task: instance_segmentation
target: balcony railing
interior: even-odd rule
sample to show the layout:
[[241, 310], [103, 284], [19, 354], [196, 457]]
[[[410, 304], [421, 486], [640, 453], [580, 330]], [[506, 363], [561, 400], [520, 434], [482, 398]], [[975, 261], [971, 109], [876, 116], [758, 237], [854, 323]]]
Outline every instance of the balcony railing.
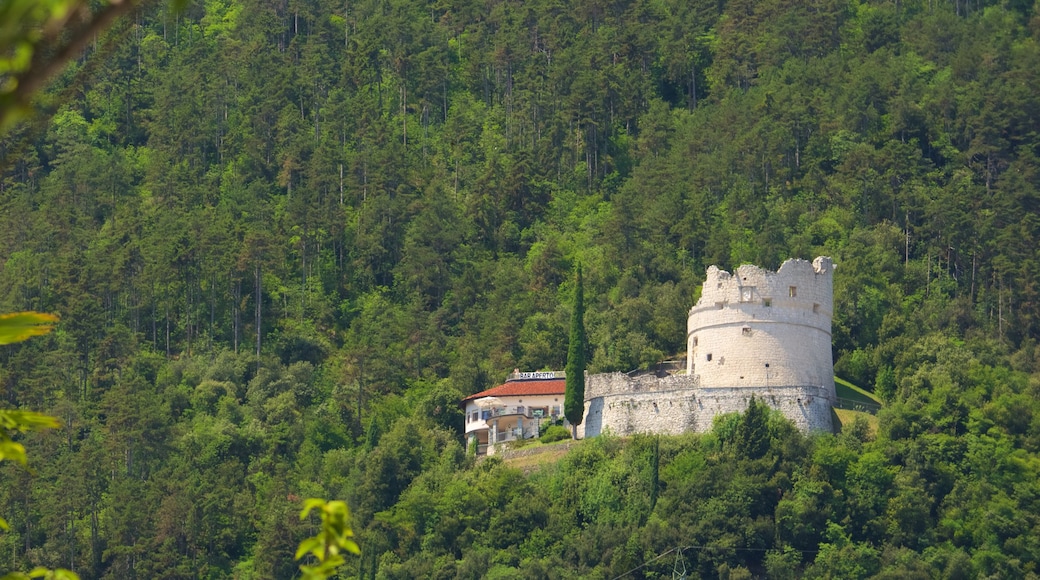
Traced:
[[[537, 407], [533, 410], [531, 407], [520, 405], [514, 406], [500, 406], [488, 408], [481, 412], [480, 416], [481, 420], [486, 420], [498, 417], [511, 416], [521, 416], [530, 419], [548, 419], [551, 415], [545, 414], [544, 407]], [[542, 415], [538, 416], [535, 414], [536, 410], [542, 410]]]
[[838, 398], [835, 407], [843, 409], [865, 412], [871, 414], [876, 415], [882, 407], [875, 403], [870, 403], [862, 401], [843, 398]]

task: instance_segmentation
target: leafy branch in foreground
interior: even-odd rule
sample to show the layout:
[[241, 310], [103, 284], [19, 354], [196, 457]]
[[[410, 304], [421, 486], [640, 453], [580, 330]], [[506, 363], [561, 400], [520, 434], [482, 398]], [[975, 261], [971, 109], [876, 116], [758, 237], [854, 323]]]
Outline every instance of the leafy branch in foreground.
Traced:
[[[154, 0], [112, 0], [98, 4], [82, 0], [8, 0], [0, 4], [0, 132], [6, 131], [15, 123], [31, 115], [30, 103], [34, 95], [62, 70], [69, 61], [75, 58], [100, 34], [109, 28], [117, 19]], [[172, 2], [175, 8], [183, 7], [183, 0]]]
[[[15, 460], [24, 467], [28, 464], [24, 446], [14, 441], [10, 436], [16, 432], [22, 433], [59, 427], [60, 423], [57, 418], [31, 411], [11, 410], [0, 409], [0, 460]], [[56, 315], [36, 312], [19, 312], [15, 313], [0, 314], [0, 345], [16, 343], [50, 332], [59, 319]], [[0, 580], [27, 580], [33, 578], [43, 578], [47, 580], [79, 580], [79, 576], [74, 572], [64, 569], [51, 570], [43, 567], [37, 567], [27, 573], [12, 572], [0, 577]], [[8, 530], [9, 526], [5, 519], [0, 518], [0, 528]]]
[[352, 538], [354, 534], [349, 525], [349, 509], [345, 502], [336, 500], [328, 502], [322, 499], [312, 498], [305, 501], [300, 520], [306, 519], [313, 508], [317, 508], [322, 521], [320, 530], [318, 534], [301, 542], [294, 558], [298, 560], [311, 553], [318, 561], [317, 565], [299, 565], [304, 579], [323, 580], [332, 576], [346, 561], [341, 554], [343, 550], [360, 556], [360, 550], [357, 544]]
[[45, 334], [51, 331], [59, 319], [56, 315], [36, 312], [18, 312], [12, 313], [0, 314], [0, 346], [24, 341], [31, 337]]
[[58, 569], [52, 570], [42, 567], [37, 567], [27, 573], [21, 572], [13, 572], [0, 577], [0, 580], [28, 580], [36, 578], [42, 578], [46, 580], [79, 580], [79, 576], [74, 572], [64, 569]]

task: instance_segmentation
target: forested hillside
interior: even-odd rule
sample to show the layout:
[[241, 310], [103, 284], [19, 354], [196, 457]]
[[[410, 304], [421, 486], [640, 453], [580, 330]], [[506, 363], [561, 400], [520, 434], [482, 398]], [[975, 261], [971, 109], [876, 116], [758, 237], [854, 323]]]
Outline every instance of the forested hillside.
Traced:
[[[685, 0], [618, 1], [196, 0], [181, 11], [155, 9], [119, 23], [77, 60], [43, 100], [57, 111], [48, 122], [9, 133], [0, 142], [0, 311], [37, 310], [61, 315], [58, 331], [0, 351], [0, 396], [4, 405], [48, 411], [65, 427], [25, 439], [33, 470], [2, 466], [0, 512], [12, 528], [0, 536], [0, 570], [62, 565], [87, 578], [291, 578], [296, 544], [313, 530], [297, 518], [302, 497], [348, 499], [362, 552], [348, 573], [363, 578], [614, 577], [678, 545], [704, 577], [870, 577], [1023, 577], [1040, 574], [1040, 190], [1040, 11], [1027, 1]], [[875, 435], [861, 425], [837, 437], [804, 437], [773, 417], [767, 435], [732, 416], [704, 437], [587, 441], [559, 464], [528, 477], [493, 460], [474, 466], [461, 447], [459, 398], [499, 383], [511, 369], [563, 369], [575, 268], [584, 270], [589, 371], [629, 371], [683, 351], [686, 316], [707, 266], [779, 265], [786, 257], [836, 259], [834, 349], [837, 374], [871, 389], [888, 403]], [[670, 555], [633, 574], [650, 579], [671, 573]]]

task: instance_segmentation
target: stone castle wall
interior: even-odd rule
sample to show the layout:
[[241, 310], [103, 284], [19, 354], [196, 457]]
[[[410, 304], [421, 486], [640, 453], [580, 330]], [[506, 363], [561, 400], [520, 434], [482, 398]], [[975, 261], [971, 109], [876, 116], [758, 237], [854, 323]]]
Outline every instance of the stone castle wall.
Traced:
[[825, 387], [766, 387], [755, 389], [726, 387], [710, 388], [699, 387], [693, 378], [683, 375], [660, 378], [650, 376], [633, 379], [621, 373], [588, 375], [586, 383], [585, 417], [578, 430], [581, 437], [591, 437], [607, 432], [623, 436], [638, 433], [679, 434], [685, 432], [706, 432], [711, 429], [715, 417], [727, 413], [744, 412], [752, 395], [779, 411], [803, 431], [830, 431], [832, 427], [831, 415], [832, 399]]
[[832, 430], [831, 407], [835, 397], [831, 351], [831, 319], [833, 304], [833, 265], [830, 258], [820, 257], [813, 261], [787, 260], [776, 273], [745, 264], [733, 274], [710, 267], [699, 300], [689, 313], [687, 374], [661, 378], [646, 376], [633, 378], [619, 373], [588, 376], [586, 390], [586, 417], [583, 423], [587, 437], [608, 431], [623, 435], [640, 432], [673, 433], [710, 430], [714, 417], [724, 413], [745, 411], [752, 394], [779, 410], [803, 430]]
[[695, 380], [685, 375], [676, 375], [660, 378], [650, 375], [633, 378], [621, 373], [595, 374], [586, 376], [585, 407], [585, 417], [578, 431], [589, 437], [598, 435], [608, 430], [616, 435], [626, 435], [636, 433], [655, 433], [676, 434], [697, 429], [696, 399], [694, 394]]

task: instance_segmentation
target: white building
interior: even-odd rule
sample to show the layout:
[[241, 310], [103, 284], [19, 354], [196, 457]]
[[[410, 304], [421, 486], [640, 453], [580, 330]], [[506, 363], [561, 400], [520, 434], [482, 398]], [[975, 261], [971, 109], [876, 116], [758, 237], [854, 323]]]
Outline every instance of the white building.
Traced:
[[477, 445], [478, 453], [494, 454], [495, 444], [537, 437], [545, 424], [562, 417], [565, 386], [564, 372], [529, 372], [523, 373], [516, 371], [502, 385], [465, 397], [461, 403], [465, 412], [465, 432], [469, 445]]

